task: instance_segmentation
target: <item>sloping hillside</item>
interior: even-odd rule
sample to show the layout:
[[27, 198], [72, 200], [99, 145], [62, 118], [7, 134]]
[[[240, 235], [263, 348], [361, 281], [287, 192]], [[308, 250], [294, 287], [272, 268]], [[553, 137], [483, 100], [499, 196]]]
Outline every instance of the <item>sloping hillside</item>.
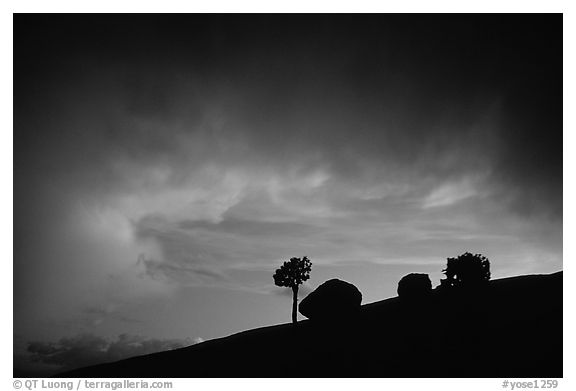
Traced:
[[61, 375], [69, 377], [562, 377], [562, 271], [548, 275], [528, 275], [491, 281], [486, 289], [480, 292], [458, 292], [434, 291], [427, 300], [416, 303], [407, 303], [395, 298], [364, 305], [357, 317], [350, 319], [338, 319], [330, 322], [302, 321], [295, 326], [286, 324], [250, 330], [188, 347], [75, 370]]

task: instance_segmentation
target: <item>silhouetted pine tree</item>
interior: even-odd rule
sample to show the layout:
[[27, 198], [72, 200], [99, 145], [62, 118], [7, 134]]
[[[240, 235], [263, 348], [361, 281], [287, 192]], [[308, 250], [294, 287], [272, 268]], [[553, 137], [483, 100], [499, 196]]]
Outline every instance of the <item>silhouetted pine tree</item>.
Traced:
[[292, 321], [295, 325], [297, 321], [297, 306], [298, 286], [310, 278], [309, 275], [311, 271], [311, 262], [305, 255], [302, 259], [294, 257], [290, 259], [291, 260], [286, 262], [278, 269], [277, 269], [273, 277], [274, 279], [275, 285], [282, 287], [288, 287], [292, 289], [293, 293]]
[[486, 257], [480, 254], [474, 254], [468, 252], [453, 258], [447, 258], [447, 267], [442, 272], [446, 275], [446, 279], [441, 280], [441, 286], [446, 287], [472, 287], [482, 285], [489, 281], [491, 276], [490, 269], [490, 262]]

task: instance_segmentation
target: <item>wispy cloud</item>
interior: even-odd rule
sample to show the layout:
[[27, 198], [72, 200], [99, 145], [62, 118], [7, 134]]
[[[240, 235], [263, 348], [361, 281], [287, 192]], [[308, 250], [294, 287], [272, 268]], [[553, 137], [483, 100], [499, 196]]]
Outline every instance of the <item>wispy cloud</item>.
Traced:
[[484, 196], [480, 187], [481, 185], [478, 180], [467, 177], [455, 182], [451, 182], [445, 183], [434, 189], [423, 201], [423, 208], [444, 207], [449, 206], [459, 202], [473, 197]]
[[108, 303], [104, 306], [89, 306], [84, 309], [83, 312], [88, 318], [89, 322], [93, 325], [98, 325], [105, 321], [110, 319], [119, 321], [125, 323], [141, 323], [142, 321], [138, 319], [127, 316], [123, 314], [121, 306], [113, 303]]
[[86, 366], [115, 361], [131, 357], [180, 348], [201, 342], [202, 338], [190, 339], [165, 339], [149, 338], [137, 335], [123, 334], [112, 340], [91, 334], [82, 334], [68, 338], [62, 338], [57, 342], [46, 342], [34, 341], [29, 343], [27, 349], [31, 361], [38, 362], [55, 366], [57, 371], [64, 371]]

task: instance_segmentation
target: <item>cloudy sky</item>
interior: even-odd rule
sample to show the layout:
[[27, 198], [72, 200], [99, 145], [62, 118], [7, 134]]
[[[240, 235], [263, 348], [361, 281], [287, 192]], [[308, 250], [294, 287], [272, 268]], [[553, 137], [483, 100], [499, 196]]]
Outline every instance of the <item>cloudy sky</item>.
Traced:
[[548, 273], [562, 269], [562, 17], [558, 15], [488, 16], [435, 15], [305, 16], [33, 16], [16, 15], [14, 33], [14, 329], [15, 367], [23, 373], [40, 373], [195, 343], [250, 328], [290, 321], [290, 293], [273, 285], [272, 273], [285, 259], [306, 255], [314, 262], [311, 277], [301, 295], [332, 277], [355, 283], [367, 303], [394, 296], [398, 279], [410, 272], [427, 272], [436, 286], [447, 258], [467, 251], [484, 253], [491, 261], [493, 278], [530, 273]]

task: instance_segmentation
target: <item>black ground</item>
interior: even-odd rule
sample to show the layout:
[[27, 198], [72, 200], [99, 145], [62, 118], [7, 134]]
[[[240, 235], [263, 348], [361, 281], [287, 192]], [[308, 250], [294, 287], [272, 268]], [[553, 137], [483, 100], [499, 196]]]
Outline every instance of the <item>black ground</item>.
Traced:
[[549, 275], [530, 275], [491, 281], [484, 290], [472, 292], [450, 292], [435, 290], [427, 300], [414, 303], [402, 302], [398, 297], [364, 305], [355, 317], [323, 322], [304, 320], [295, 325], [285, 324], [251, 330], [184, 348], [71, 371], [59, 376], [70, 377], [520, 377], [555, 378], [562, 377], [562, 272]]

